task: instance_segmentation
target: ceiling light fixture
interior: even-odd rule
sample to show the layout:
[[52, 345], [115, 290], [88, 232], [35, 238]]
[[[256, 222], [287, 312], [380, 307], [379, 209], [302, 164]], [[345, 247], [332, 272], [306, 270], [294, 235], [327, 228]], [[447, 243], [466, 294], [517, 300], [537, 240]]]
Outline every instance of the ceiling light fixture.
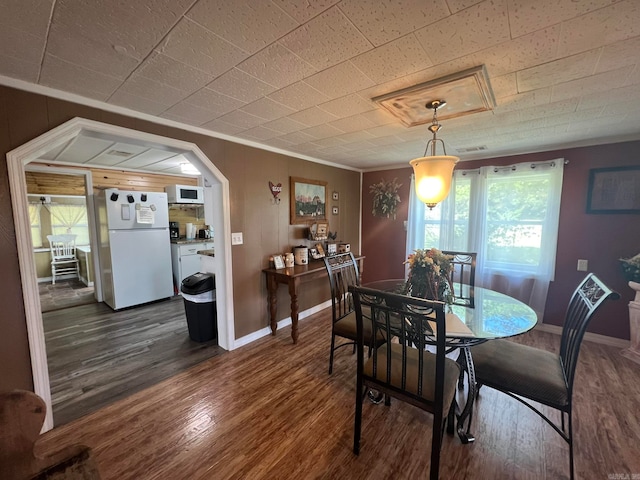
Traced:
[[[424, 156], [414, 159], [409, 162], [413, 168], [415, 176], [415, 186], [417, 197], [431, 209], [438, 203], [445, 199], [449, 195], [454, 166], [459, 161], [459, 157], [447, 155], [444, 143], [441, 139], [436, 138], [436, 134], [443, 127], [438, 123], [437, 116], [437, 109], [445, 105], [447, 101], [439, 99], [440, 100], [433, 100], [426, 104], [426, 108], [433, 110], [433, 117], [431, 125], [427, 128], [433, 133], [433, 138], [428, 141], [426, 147]], [[439, 141], [442, 145], [444, 155], [436, 156], [436, 143]], [[431, 146], [431, 155], [427, 156], [430, 144]]]
[[180, 165], [181, 173], [185, 174], [198, 175], [200, 174], [200, 172], [195, 166], [188, 162], [183, 162], [185, 163], [180, 163]]

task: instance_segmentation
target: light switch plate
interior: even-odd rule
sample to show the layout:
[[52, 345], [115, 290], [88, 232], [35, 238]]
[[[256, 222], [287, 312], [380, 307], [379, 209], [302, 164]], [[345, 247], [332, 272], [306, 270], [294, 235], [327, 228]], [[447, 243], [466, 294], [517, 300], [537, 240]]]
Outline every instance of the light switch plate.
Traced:
[[235, 232], [237, 233], [232, 233], [232, 237], [231, 242], [232, 245], [242, 245], [243, 243], [243, 233], [241, 232]]
[[580, 271], [587, 271], [588, 269], [588, 260], [584, 259], [579, 259], [577, 265], [577, 270]]

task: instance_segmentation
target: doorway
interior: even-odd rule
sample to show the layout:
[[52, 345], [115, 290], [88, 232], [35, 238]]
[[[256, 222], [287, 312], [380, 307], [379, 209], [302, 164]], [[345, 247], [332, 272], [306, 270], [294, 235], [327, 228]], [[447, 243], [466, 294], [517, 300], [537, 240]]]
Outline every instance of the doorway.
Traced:
[[[91, 184], [91, 177], [85, 169], [76, 169], [28, 164], [25, 173], [28, 193], [28, 203], [34, 259], [36, 267], [40, 303], [42, 313], [97, 302], [94, 286], [95, 268], [93, 261], [92, 238], [94, 234], [89, 222], [92, 210], [88, 204], [87, 183]], [[52, 258], [50, 248], [49, 235], [74, 234], [73, 245], [74, 249], [72, 254], [77, 261], [77, 274], [73, 273], [54, 277], [51, 265]]]
[[[205, 199], [214, 214], [210, 223], [219, 234], [215, 238], [216, 254], [212, 263], [216, 278], [216, 304], [218, 324], [218, 343], [223, 349], [230, 350], [234, 348], [235, 337], [234, 328], [232, 275], [231, 267], [229, 189], [228, 181], [214, 165], [195, 144], [80, 118], [75, 118], [8, 153], [7, 160], [19, 259], [24, 303], [32, 362], [34, 390], [45, 401], [47, 408], [44, 430], [53, 429], [53, 418], [51, 414], [51, 395], [41, 310], [38, 293], [27, 204], [27, 190], [25, 180], [25, 169], [28, 164], [37, 160], [47, 151], [63, 148], [76, 137], [106, 139], [140, 145], [150, 145], [155, 148], [178, 152], [182, 155], [202, 173], [203, 184], [208, 187]], [[96, 290], [101, 299], [101, 286], [96, 283]], [[94, 189], [87, 187], [87, 191], [90, 195]]]

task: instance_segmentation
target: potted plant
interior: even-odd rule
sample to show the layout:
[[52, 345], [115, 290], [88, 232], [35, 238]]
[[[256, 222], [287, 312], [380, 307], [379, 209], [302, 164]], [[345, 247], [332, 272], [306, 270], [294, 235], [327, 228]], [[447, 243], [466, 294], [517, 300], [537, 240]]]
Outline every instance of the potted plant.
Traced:
[[398, 191], [402, 184], [398, 184], [396, 177], [391, 181], [385, 181], [383, 178], [380, 182], [370, 186], [370, 191], [373, 195], [373, 207], [372, 212], [373, 216], [385, 217], [389, 218], [393, 217], [395, 220], [398, 205], [401, 201]]
[[633, 257], [628, 259], [620, 259], [622, 269], [625, 277], [627, 281], [631, 281], [635, 282], [640, 283], [640, 254], [638, 254]]

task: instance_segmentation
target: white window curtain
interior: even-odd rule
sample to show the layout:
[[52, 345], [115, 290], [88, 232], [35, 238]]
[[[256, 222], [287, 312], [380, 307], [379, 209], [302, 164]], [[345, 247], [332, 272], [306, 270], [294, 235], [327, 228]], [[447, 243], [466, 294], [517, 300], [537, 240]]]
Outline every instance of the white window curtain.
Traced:
[[76, 245], [85, 245], [89, 244], [87, 209], [85, 205], [63, 204], [58, 205], [45, 205], [51, 215], [52, 234], [62, 234], [69, 233], [76, 234]]
[[41, 203], [30, 203], [28, 206], [30, 224], [33, 247], [37, 248], [42, 247], [42, 241], [41, 224], [40, 213], [42, 205]]
[[[415, 189], [415, 177], [412, 173], [410, 183], [410, 193], [408, 211], [406, 252], [405, 259], [417, 249], [424, 248], [425, 240], [425, 204], [420, 201], [417, 197]], [[408, 271], [408, 266], [405, 266], [405, 278], [407, 277]]]
[[440, 249], [477, 252], [476, 284], [508, 294], [530, 305], [542, 319], [549, 283], [554, 278], [558, 227], [564, 160], [557, 159], [549, 162], [525, 163], [503, 167], [489, 166], [474, 170], [456, 170], [450, 195], [443, 203], [429, 212], [415, 200], [410, 202], [408, 225], [412, 225], [416, 233], [407, 236], [407, 250], [436, 247]]

